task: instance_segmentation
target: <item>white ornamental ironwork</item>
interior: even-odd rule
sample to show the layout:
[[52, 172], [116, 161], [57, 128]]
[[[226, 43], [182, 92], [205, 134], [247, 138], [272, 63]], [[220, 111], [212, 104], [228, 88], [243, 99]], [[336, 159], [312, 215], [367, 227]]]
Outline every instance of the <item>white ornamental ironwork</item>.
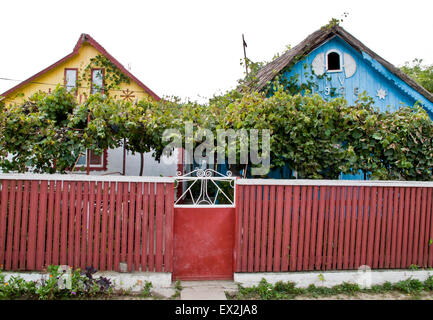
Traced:
[[[176, 189], [179, 185], [183, 185], [182, 182], [191, 183], [182, 191], [182, 195], [174, 202], [174, 206], [224, 206], [216, 203], [219, 195], [228, 202], [228, 206], [235, 206], [235, 185], [236, 177], [233, 177], [231, 171], [227, 171], [226, 175], [220, 173], [212, 169], [197, 169], [184, 175], [180, 172], [177, 172], [176, 183]], [[233, 189], [232, 197], [225, 192], [217, 182], [228, 182], [229, 186]], [[213, 186], [217, 188], [214, 196], [209, 195], [209, 186]], [[193, 193], [195, 193], [192, 186], [200, 184], [200, 190], [198, 195]], [[187, 198], [187, 196], [192, 203], [182, 204], [181, 202]]]

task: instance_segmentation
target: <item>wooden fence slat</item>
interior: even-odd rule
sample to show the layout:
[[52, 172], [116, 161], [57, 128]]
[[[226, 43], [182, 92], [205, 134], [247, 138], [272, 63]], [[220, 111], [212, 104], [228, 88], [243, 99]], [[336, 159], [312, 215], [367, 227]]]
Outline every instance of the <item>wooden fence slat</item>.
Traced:
[[141, 183], [137, 183], [136, 196], [136, 201], [135, 199], [136, 204], [135, 217], [135, 230], [134, 234], [135, 238], [134, 243], [134, 271], [140, 271], [141, 253], [141, 244], [140, 246], [141, 240], [141, 230], [142, 222], [141, 224], [142, 207], [142, 203], [143, 191], [142, 193], [143, 184]]
[[1, 204], [0, 219], [0, 269], [3, 269], [5, 256], [6, 238], [6, 225], [7, 217], [8, 201], [8, 197], [9, 181], [7, 180], [3, 180], [2, 183]]
[[37, 213], [38, 201], [39, 185], [39, 181], [35, 180], [31, 182], [30, 196], [29, 219], [29, 230], [28, 239], [27, 258], [26, 256], [27, 262], [27, 270], [34, 270], [35, 268], [36, 245], [37, 227]]
[[[293, 186], [293, 195], [292, 226], [291, 234], [290, 251], [290, 260], [289, 271], [295, 271], [297, 266], [297, 252], [299, 225], [300, 198], [300, 193], [301, 191], [299, 186]], [[272, 202], [271, 205], [272, 207]]]
[[128, 246], [127, 248], [128, 242], [128, 220], [129, 202], [128, 198], [130, 185], [128, 184], [130, 183], [124, 182], [126, 183], [121, 183], [123, 184], [122, 205], [122, 225], [121, 246], [121, 256], [120, 261], [123, 263], [127, 263], [127, 252]]
[[[428, 208], [428, 211], [430, 215], [430, 217], [429, 222], [430, 220], [429, 226], [429, 230], [427, 238], [428, 240], [428, 248], [429, 246], [428, 253], [428, 267], [433, 267], [433, 202], [432, 204], [433, 201], [430, 200], [430, 204]], [[432, 192], [431, 191], [430, 196], [433, 196]]]
[[345, 207], [344, 226], [344, 234], [343, 257], [343, 261], [342, 268], [345, 269], [349, 269], [350, 242], [351, 228], [351, 215], [352, 201], [353, 193], [352, 195], [353, 188], [349, 186], [346, 189]]
[[257, 186], [257, 202], [255, 208], [256, 206], [255, 236], [255, 246], [254, 253], [255, 251], [254, 264], [254, 272], [258, 272], [260, 269], [260, 255], [261, 239], [262, 213], [262, 186]]
[[164, 272], [173, 272], [173, 253], [174, 255], [173, 248], [173, 233], [174, 209], [173, 205], [174, 201], [174, 183], [166, 183], [166, 197], [165, 210], [166, 220], [164, 225], [165, 231], [165, 243], [164, 266]]
[[[399, 194], [398, 203], [398, 210], [397, 229], [398, 231], [392, 235], [396, 239], [395, 253], [393, 251], [392, 254], [395, 254], [395, 261], [392, 257], [392, 259], [391, 268], [400, 268], [402, 265], [402, 241], [404, 225], [404, 216], [405, 208], [406, 194], [410, 196], [410, 190], [405, 190], [405, 188], [398, 188], [398, 196]], [[396, 197], [394, 197], [394, 202], [396, 202]], [[394, 244], [394, 238], [393, 241]]]
[[101, 230], [100, 234], [101, 234], [100, 257], [100, 265], [99, 269], [102, 271], [103, 270], [107, 270], [106, 266], [107, 258], [107, 231], [108, 225], [107, 227], [108, 221], [108, 200], [110, 195], [110, 191], [109, 182], [105, 181], [103, 187], [103, 202], [102, 209], [101, 226]]
[[14, 230], [13, 226], [14, 220], [15, 204], [16, 184], [16, 180], [11, 181], [9, 196], [9, 204], [7, 218], [7, 227], [6, 248], [6, 252], [4, 268], [8, 271], [11, 270], [12, 262], [12, 252], [13, 230]]
[[331, 187], [329, 187], [326, 196], [325, 203], [324, 220], [323, 241], [323, 247], [322, 270], [326, 270], [327, 269], [328, 257], [328, 245], [329, 227], [330, 215], [331, 191]]
[[[292, 212], [291, 214], [292, 206], [292, 186], [284, 186], [284, 208], [283, 227], [282, 258], [282, 264], [281, 271], [285, 272], [288, 271], [289, 266], [290, 240], [291, 224], [291, 220]], [[263, 243], [265, 238], [264, 235], [262, 235]], [[264, 270], [261, 267], [260, 271]], [[266, 201], [266, 207], [268, 204]], [[263, 227], [265, 228], [265, 224]], [[266, 193], [267, 195], [267, 190]]]
[[318, 224], [318, 218], [319, 196], [319, 187], [314, 185], [313, 190], [312, 207], [312, 211], [311, 213], [312, 217], [310, 237], [310, 246], [309, 261], [309, 265], [308, 270], [314, 270], [315, 263], [316, 261], [315, 256], [316, 258], [316, 251], [317, 237], [316, 239]]
[[336, 187], [332, 185], [330, 193], [330, 203], [329, 216], [328, 214], [329, 220], [328, 239], [327, 247], [327, 251], [326, 270], [332, 269], [333, 250], [334, 242], [334, 229], [335, 217], [336, 203], [335, 205], [336, 199]]
[[88, 226], [88, 230], [87, 253], [87, 259], [86, 257], [87, 262], [87, 266], [92, 266], [93, 264], [93, 258], [94, 252], [93, 248], [94, 244], [94, 231], [95, 209], [96, 185], [95, 181], [91, 181], [90, 184], [89, 189], [89, 203]]
[[[269, 198], [270, 194], [269, 191], [269, 187], [270, 186], [266, 185], [263, 190], [263, 201], [262, 220], [263, 226], [262, 224], [261, 246], [261, 252], [260, 271], [262, 272], [266, 271], [267, 253], [266, 251], [267, 247], [267, 241], [268, 237], [267, 233], [268, 227], [268, 218], [269, 202]], [[238, 202], [241, 203], [242, 201]]]
[[110, 182], [110, 188], [109, 211], [108, 234], [107, 260], [107, 267], [106, 269], [110, 271], [114, 270], [113, 265], [113, 261], [114, 255], [113, 251], [114, 243], [114, 238], [115, 218], [116, 192], [116, 183], [114, 182]]
[[83, 193], [83, 182], [79, 181], [76, 184], [76, 195], [75, 218], [75, 226], [74, 230], [75, 234], [74, 243], [74, 257], [73, 264], [74, 268], [80, 268], [80, 261], [81, 241], [81, 227], [82, 213], [83, 205], [82, 201]]
[[275, 212], [276, 186], [271, 186], [270, 191], [270, 203], [268, 217], [268, 225], [267, 258], [267, 264], [266, 271], [272, 271], [273, 269], [272, 263], [273, 257], [273, 250], [274, 234]]
[[103, 188], [103, 182], [98, 182], [97, 185], [95, 205], [94, 218], [94, 223], [93, 246], [93, 260], [92, 265], [96, 270], [100, 269], [99, 263], [101, 254], [100, 251], [101, 229], [101, 207]]
[[388, 201], [387, 210], [386, 231], [385, 242], [386, 240], [385, 250], [386, 250], [384, 267], [390, 267], [392, 259], [393, 253], [395, 250], [393, 249], [396, 243], [397, 224], [398, 210], [398, 192], [397, 188], [388, 188], [388, 196], [387, 203]]
[[250, 190], [249, 205], [249, 227], [248, 238], [249, 236], [248, 243], [248, 252], [247, 263], [248, 267], [247, 268], [248, 272], [252, 272], [253, 270], [254, 258], [254, 224], [255, 220], [254, 218], [255, 214], [256, 202], [256, 191], [257, 187], [255, 186], [251, 186], [249, 192]]
[[60, 238], [61, 215], [61, 208], [62, 188], [63, 182], [58, 180], [56, 181], [55, 198], [55, 206], [53, 226], [54, 227], [53, 236], [53, 252], [52, 259], [51, 263], [55, 265], [59, 265], [59, 260]]
[[157, 183], [156, 206], [156, 246], [155, 269], [156, 272], [163, 272], [162, 266], [163, 260], [163, 225], [164, 203], [164, 185], [161, 183]]
[[425, 253], [425, 248], [426, 244], [425, 239], [426, 215], [427, 204], [428, 200], [427, 195], [427, 188], [422, 188], [422, 204], [420, 222], [420, 231], [418, 249], [417, 265], [423, 267], [424, 267], [424, 264], [423, 257]]
[[84, 182], [83, 201], [83, 207], [81, 223], [81, 238], [80, 261], [80, 268], [84, 271], [87, 265], [86, 262], [87, 252], [89, 251], [88, 242], [88, 221], [89, 221], [88, 217], [90, 204], [89, 199], [89, 182]]
[[[143, 271], [147, 271], [148, 269], [148, 247], [150, 242], [148, 242], [149, 230], [148, 220], [149, 214], [149, 185], [153, 185], [152, 184], [146, 183], [144, 185], [142, 201], [143, 201], [142, 206], [143, 210], [142, 227], [142, 243], [141, 266], [141, 270]], [[174, 219], [173, 216], [172, 219]]]
[[408, 240], [409, 224], [411, 212], [411, 206], [412, 192], [413, 188], [410, 188], [406, 190], [405, 197], [405, 210], [404, 214], [403, 231], [402, 252], [402, 258], [400, 267], [405, 268], [408, 266], [407, 261]]
[[46, 218], [47, 212], [48, 190], [48, 181], [41, 181], [40, 189], [39, 202], [38, 208], [39, 208], [37, 237], [36, 270], [42, 270], [44, 263], [45, 248], [46, 236]]
[[[368, 223], [370, 212], [369, 208], [370, 204], [370, 198], [371, 188], [367, 187], [364, 190], [363, 212], [362, 227], [361, 251], [361, 256], [360, 265], [366, 265], [367, 258], [368, 242], [368, 231], [369, 223]], [[357, 268], [359, 267], [358, 265]]]
[[149, 241], [148, 248], [149, 246], [148, 261], [148, 265], [149, 271], [154, 271], [155, 265], [155, 190], [156, 186], [155, 183], [150, 183], [149, 186], [149, 209], [148, 213], [149, 217], [149, 222], [148, 220], [149, 228], [148, 230], [149, 234]]
[[433, 239], [433, 235], [430, 230], [431, 225], [432, 213], [432, 188], [428, 188], [428, 192], [427, 194], [428, 198], [426, 210], [426, 216], [425, 237], [425, 244], [423, 258], [423, 266], [430, 267], [429, 260], [429, 248], [433, 247], [430, 244], [430, 239]]
[[362, 264], [361, 261], [362, 239], [363, 225], [364, 203], [364, 187], [362, 186], [358, 188], [358, 202], [357, 207], [356, 230], [356, 238], [355, 242], [356, 246], [355, 259], [354, 269], [358, 269]]
[[14, 231], [13, 243], [12, 264], [12, 270], [18, 270], [19, 262], [19, 254], [20, 234], [21, 220], [22, 216], [21, 211], [22, 206], [23, 188], [23, 180], [18, 180], [17, 182], [15, 214]]
[[328, 191], [328, 187], [326, 186], [321, 186], [323, 187], [319, 187], [319, 214], [318, 227], [316, 251], [316, 263], [315, 261], [316, 266], [315, 270], [321, 270], [322, 268], [322, 262], [324, 258], [323, 251], [324, 223], [325, 209], [326, 199]]
[[335, 268], [338, 269], [342, 269], [343, 267], [343, 258], [344, 246], [344, 238], [346, 230], [345, 229], [345, 221], [347, 218], [347, 214], [346, 207], [348, 192], [348, 187], [341, 187], [340, 190], [339, 216], [338, 231], [338, 255], [337, 264]]
[[66, 265], [67, 263], [67, 229], [68, 223], [67, 225], [68, 219], [67, 221], [68, 213], [68, 196], [70, 184], [71, 183], [67, 181], [63, 181], [62, 193], [61, 212], [61, 229], [60, 227], [61, 232], [60, 237], [60, 264], [62, 265]]
[[306, 211], [307, 191], [307, 187], [301, 187], [300, 191], [301, 201], [299, 217], [299, 222], [298, 243], [298, 247], [296, 261], [296, 270], [299, 270], [298, 271], [302, 269], [303, 257], [304, 241], [305, 227]]
[[236, 206], [235, 211], [236, 209], [235, 222], [235, 239], [234, 262], [234, 272], [241, 272], [241, 265], [242, 239], [242, 225], [243, 205], [243, 201], [244, 193], [245, 186], [241, 186], [241, 185], [236, 187]]
[[55, 189], [56, 181], [52, 179], [49, 183], [48, 199], [47, 220], [47, 228], [45, 256], [45, 266], [52, 264], [52, 253], [53, 239], [54, 217], [55, 194]]
[[420, 206], [420, 201], [417, 201], [419, 188], [411, 188], [410, 212], [409, 220], [409, 224], [407, 237], [408, 237], [407, 261], [406, 263], [407, 267], [408, 267], [413, 264], [413, 259], [412, 261], [414, 246], [414, 234], [417, 233], [414, 226], [415, 222], [415, 215], [416, 217], [418, 210], [419, 212], [418, 203]]
[[350, 240], [349, 263], [349, 269], [355, 269], [356, 246], [357, 234], [358, 234], [357, 225], [359, 211], [359, 207], [358, 200], [360, 192], [359, 187], [356, 186], [352, 188], [351, 210], [350, 233]]
[[334, 224], [334, 229], [332, 247], [332, 260], [331, 269], [337, 269], [339, 249], [339, 243], [340, 221], [340, 217], [343, 210], [340, 206], [343, 191], [342, 187], [338, 186], [336, 189], [335, 209]]
[[367, 241], [366, 264], [367, 265], [371, 268], [373, 267], [373, 256], [374, 248], [375, 226], [376, 222], [377, 202], [377, 191], [378, 193], [377, 187], [372, 187], [370, 191], [371, 191], [369, 210], [369, 215], [367, 216], [368, 224], [368, 238], [365, 240]]
[[372, 268], [378, 268], [379, 264], [379, 260], [383, 260], [384, 256], [380, 256], [379, 249], [380, 251], [381, 222], [382, 224], [383, 215], [382, 217], [383, 211], [383, 187], [379, 187], [378, 190], [376, 216], [376, 223], [374, 235], [375, 234], [373, 245], [374, 243], [373, 256], [373, 264]]
[[68, 220], [68, 238], [66, 250], [67, 250], [67, 263], [69, 266], [73, 266], [74, 250], [74, 239], [75, 231], [74, 233], [75, 225], [75, 220], [74, 222], [75, 214], [76, 189], [76, 182], [74, 181], [70, 183], [69, 201]]
[[127, 262], [128, 270], [130, 273], [133, 269], [133, 261], [134, 231], [135, 209], [136, 183], [131, 182], [130, 185], [129, 201], [128, 218], [128, 231], [127, 243], [128, 241], [127, 250]]
[[274, 228], [275, 232], [274, 247], [273, 268], [273, 272], [277, 272], [281, 271], [281, 256], [282, 252], [281, 248], [282, 234], [283, 208], [284, 194], [284, 186], [277, 186], [276, 195], [276, 205], [275, 226]]
[[306, 206], [305, 225], [304, 242], [303, 257], [303, 262], [302, 266], [303, 270], [307, 270], [309, 269], [310, 257], [310, 238], [311, 226], [312, 204], [312, 191], [313, 187], [308, 185], [307, 190], [307, 199]]
[[391, 198], [392, 200], [392, 193], [389, 192], [389, 188], [385, 187], [384, 189], [383, 187], [383, 198], [382, 207], [383, 205], [382, 213], [380, 235], [380, 241], [379, 252], [378, 254], [380, 255], [379, 262], [379, 268], [383, 268], [385, 264], [386, 264], [388, 260], [386, 250], [386, 245], [390, 242], [387, 238], [388, 235], [386, 234], [387, 230], [386, 229], [389, 223], [391, 228], [392, 226], [391, 222], [388, 221], [388, 199]]
[[423, 188], [416, 188], [416, 207], [414, 219], [413, 230], [413, 238], [411, 237], [413, 240], [413, 249], [411, 250], [412, 254], [411, 259], [411, 265], [415, 265], [419, 267], [418, 260], [419, 240], [421, 231], [420, 230], [420, 224], [422, 204], [421, 195], [422, 197]]
[[247, 272], [248, 264], [248, 238], [249, 240], [248, 224], [249, 202], [250, 190], [251, 186], [245, 186], [244, 189], [244, 201], [243, 210], [244, 210], [242, 214], [243, 218], [243, 228], [242, 237], [243, 243], [242, 248], [241, 267], [241, 271], [243, 272]]
[[114, 271], [120, 271], [121, 248], [121, 244], [122, 210], [123, 188], [123, 183], [119, 182], [117, 184], [116, 196], [116, 200], [115, 223], [114, 246]]

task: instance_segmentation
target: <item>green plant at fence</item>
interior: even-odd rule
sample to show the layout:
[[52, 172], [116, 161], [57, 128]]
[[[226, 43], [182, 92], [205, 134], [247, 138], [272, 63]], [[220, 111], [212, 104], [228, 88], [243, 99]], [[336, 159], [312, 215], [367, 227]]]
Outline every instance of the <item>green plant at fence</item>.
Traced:
[[57, 299], [76, 299], [100, 296], [109, 296], [113, 293], [113, 289], [111, 281], [104, 277], [93, 278], [93, 274], [97, 271], [93, 268], [88, 268], [84, 271], [77, 269], [72, 272], [71, 277], [71, 288], [65, 288], [59, 285], [59, 281], [62, 277], [62, 273], [58, 266], [49, 266], [47, 269], [48, 275], [40, 281], [26, 281], [22, 278], [18, 276], [12, 276], [7, 280], [5, 274], [0, 273], [0, 299], [16, 299], [20, 298], [48, 300]]
[[280, 300], [293, 299], [299, 296], [326, 297], [343, 294], [352, 296], [360, 293], [375, 294], [379, 293], [396, 292], [412, 295], [417, 295], [424, 291], [433, 292], [433, 276], [429, 276], [425, 281], [411, 278], [394, 283], [386, 282], [380, 285], [374, 285], [369, 288], [361, 288], [358, 284], [345, 282], [341, 284], [331, 287], [317, 286], [312, 284], [306, 288], [302, 288], [296, 287], [296, 283], [292, 282], [284, 282], [280, 281], [273, 284], [269, 283], [263, 278], [257, 286], [247, 287], [238, 284], [238, 292], [235, 294], [225, 294], [231, 299], [251, 299], [274, 300]]

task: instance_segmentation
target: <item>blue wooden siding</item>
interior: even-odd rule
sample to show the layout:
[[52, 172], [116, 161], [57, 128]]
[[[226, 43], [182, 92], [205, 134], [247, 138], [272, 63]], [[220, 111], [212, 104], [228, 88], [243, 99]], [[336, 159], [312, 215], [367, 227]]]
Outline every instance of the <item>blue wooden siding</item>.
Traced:
[[[295, 79], [300, 83], [314, 82], [318, 87], [313, 89], [313, 93], [318, 93], [325, 99], [330, 99], [343, 96], [347, 101], [349, 105], [353, 105], [357, 99], [354, 88], [358, 88], [359, 93], [366, 92], [366, 94], [374, 99], [375, 105], [380, 111], [391, 110], [395, 110], [403, 105], [412, 106], [417, 102], [421, 103], [431, 118], [433, 119], [433, 104], [399, 78], [394, 75], [380, 64], [364, 52], [362, 54], [355, 50], [340, 37], [336, 36], [314, 50], [303, 59], [298, 62], [281, 76], [288, 80]], [[325, 73], [323, 77], [318, 77], [313, 74], [311, 66], [314, 59], [318, 54], [322, 54], [326, 57], [326, 53], [331, 50], [337, 50], [342, 56], [346, 53], [351, 55], [356, 63], [356, 72], [350, 77], [346, 78], [344, 69], [340, 72]], [[361, 180], [368, 179], [361, 170], [358, 174], [341, 174], [339, 179], [344, 180]], [[273, 170], [268, 177], [277, 178], [285, 178], [283, 174], [278, 170]], [[385, 99], [380, 99], [377, 95], [378, 89], [383, 89], [387, 93]], [[327, 94], [326, 87], [335, 90], [335, 95]], [[289, 172], [290, 168], [285, 168], [285, 172]]]
[[[349, 105], [354, 104], [357, 98], [355, 94], [355, 88], [358, 88], [359, 93], [365, 91], [367, 95], [373, 98], [376, 106], [383, 111], [388, 108], [394, 110], [402, 105], [412, 106], [418, 101], [423, 105], [431, 118], [433, 114], [433, 104], [420, 94], [373, 59], [365, 52], [361, 54], [339, 37], [335, 36], [314, 50], [282, 75], [288, 79], [297, 77], [298, 82], [305, 83], [309, 80], [317, 84], [318, 88], [315, 92], [319, 93], [323, 98], [328, 99], [338, 96], [344, 96]], [[356, 71], [353, 76], [346, 78], [344, 71], [328, 73], [322, 78], [313, 75], [313, 79], [309, 79], [312, 74], [311, 65], [315, 57], [319, 54], [325, 54], [330, 50], [336, 50], [342, 54], [347, 53], [353, 57], [356, 63]], [[386, 90], [387, 96], [383, 99], [379, 99], [376, 92], [380, 89]], [[335, 89], [335, 96], [326, 95], [325, 90], [326, 87]]]

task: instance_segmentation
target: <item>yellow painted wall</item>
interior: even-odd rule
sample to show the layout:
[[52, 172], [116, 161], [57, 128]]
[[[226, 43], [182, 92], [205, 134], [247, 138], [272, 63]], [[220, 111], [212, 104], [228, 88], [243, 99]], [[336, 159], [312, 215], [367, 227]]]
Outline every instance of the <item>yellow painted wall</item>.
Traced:
[[[34, 92], [40, 91], [39, 90], [47, 92], [51, 89], [52, 91], [59, 84], [64, 85], [64, 72], [65, 68], [78, 68], [78, 77], [80, 78], [86, 66], [90, 63], [90, 59], [101, 53], [98, 50], [88, 43], [83, 43], [79, 50], [78, 54], [36, 78], [30, 83], [7, 95], [4, 100], [5, 104], [20, 103], [29, 98]], [[133, 99], [134, 101], [137, 97], [139, 100], [145, 97], [152, 98], [148, 93], [144, 92], [144, 89], [131, 79], [129, 84], [121, 83], [118, 90], [110, 90], [110, 96], [111, 96], [117, 99], [125, 99], [120, 95], [124, 95], [123, 89], [133, 91], [132, 95], [134, 95]], [[90, 93], [90, 85], [91, 84], [84, 80], [79, 85], [80, 87], [77, 93], [77, 102], [84, 102], [86, 98]]]

